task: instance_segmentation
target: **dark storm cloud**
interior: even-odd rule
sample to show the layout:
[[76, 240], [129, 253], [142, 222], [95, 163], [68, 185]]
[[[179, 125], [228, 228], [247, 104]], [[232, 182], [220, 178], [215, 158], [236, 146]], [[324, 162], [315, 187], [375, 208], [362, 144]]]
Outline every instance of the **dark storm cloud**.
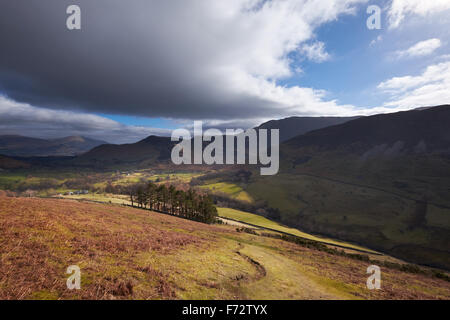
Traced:
[[[175, 0], [167, 1], [153, 0], [34, 0], [26, 1], [4, 0], [0, 2], [0, 91], [11, 99], [40, 107], [65, 110], [187, 119], [234, 120], [270, 118], [296, 114], [335, 114], [352, 111], [350, 106], [338, 106], [335, 101], [324, 101], [323, 92], [301, 87], [284, 88], [275, 81], [292, 74], [288, 54], [313, 37], [313, 29], [325, 22], [335, 20], [340, 14], [352, 12], [353, 5], [367, 0], [331, 0], [330, 5], [324, 6], [322, 0], [291, 0], [279, 1], [245, 0], [208, 1], [200, 0]], [[70, 31], [66, 29], [67, 7], [74, 4], [81, 6], [81, 30]]]
[[[244, 118], [255, 116], [255, 111], [261, 116], [273, 114], [273, 103], [244, 94], [237, 95], [221, 85], [220, 78], [215, 84], [205, 65], [212, 62], [208, 59], [214, 52], [192, 34], [198, 26], [191, 26], [189, 31], [185, 25], [176, 23], [188, 21], [185, 15], [196, 13], [185, 6], [177, 6], [171, 1], [99, 1], [58, 1], [41, 0], [21, 2], [2, 0], [0, 12], [0, 88], [9, 98], [42, 107], [158, 117], [187, 118], [229, 118], [238, 116]], [[66, 29], [66, 7], [71, 4], [78, 4], [82, 11], [82, 30], [70, 31]], [[195, 22], [195, 15], [188, 18]]]

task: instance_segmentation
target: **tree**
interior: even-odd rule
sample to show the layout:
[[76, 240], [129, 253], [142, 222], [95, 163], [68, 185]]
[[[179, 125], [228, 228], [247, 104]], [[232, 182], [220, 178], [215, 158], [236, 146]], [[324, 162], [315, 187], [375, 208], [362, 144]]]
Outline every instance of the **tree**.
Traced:
[[168, 200], [170, 207], [170, 213], [173, 214], [175, 213], [176, 199], [176, 188], [172, 185], [170, 185], [168, 189]]
[[139, 207], [152, 210], [156, 210], [172, 214], [176, 214], [181, 217], [207, 223], [212, 223], [216, 221], [217, 211], [213, 201], [209, 195], [203, 195], [199, 194], [192, 189], [190, 189], [186, 192], [182, 190], [177, 190], [174, 185], [165, 186], [167, 185], [157, 185], [149, 181], [147, 184], [140, 184], [128, 187], [127, 192], [129, 193], [132, 206], [136, 202]]
[[150, 182], [147, 185], [146, 192], [147, 200], [149, 207], [149, 209], [154, 209], [155, 204], [157, 201], [157, 197], [156, 195], [157, 191], [157, 187], [154, 183]]
[[137, 200], [139, 207], [146, 207], [146, 195], [143, 187], [141, 186], [140, 185], [137, 189]]

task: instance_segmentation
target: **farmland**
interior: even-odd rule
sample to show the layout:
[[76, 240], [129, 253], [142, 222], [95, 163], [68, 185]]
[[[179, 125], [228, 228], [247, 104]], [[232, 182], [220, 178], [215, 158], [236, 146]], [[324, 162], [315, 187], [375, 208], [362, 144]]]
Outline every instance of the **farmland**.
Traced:
[[241, 187], [239, 185], [227, 182], [217, 182], [213, 183], [208, 183], [200, 186], [200, 188], [205, 189], [209, 191], [214, 194], [215, 193], [220, 193], [225, 194], [230, 197], [241, 201], [252, 202], [253, 200], [249, 194]]
[[0, 175], [0, 190], [9, 190], [21, 193], [27, 190], [33, 190], [37, 195], [45, 196], [85, 189], [92, 192], [103, 193], [108, 186], [125, 186], [138, 183], [144, 181], [152, 181], [157, 183], [188, 184], [192, 178], [198, 177], [202, 173], [196, 173], [174, 172], [166, 170], [141, 170], [119, 171], [111, 171], [101, 172], [89, 170], [59, 169], [61, 170], [17, 170], [13, 172], [2, 172]]

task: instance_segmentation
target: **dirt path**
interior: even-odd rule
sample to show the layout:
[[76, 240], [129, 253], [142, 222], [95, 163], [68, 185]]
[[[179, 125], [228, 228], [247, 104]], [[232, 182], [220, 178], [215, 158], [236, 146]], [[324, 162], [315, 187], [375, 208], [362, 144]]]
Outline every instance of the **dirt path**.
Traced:
[[257, 273], [256, 274], [253, 278], [252, 281], [256, 281], [261, 279], [261, 278], [265, 277], [267, 273], [263, 265], [257, 261], [239, 251], [245, 247], [240, 243], [239, 242], [239, 246], [237, 250], [235, 251], [236, 253], [237, 254], [242, 257], [247, 261], [255, 268]]
[[283, 255], [255, 246], [239, 244], [238, 248], [235, 252], [251, 264], [255, 268], [256, 272], [253, 276], [236, 279], [241, 290], [246, 296], [252, 299], [272, 299], [275, 297], [286, 300], [293, 299], [319, 300], [320, 299], [336, 299], [355, 298], [347, 296], [341, 294], [337, 291], [319, 284], [312, 279], [305, 271], [300, 269], [299, 264]]

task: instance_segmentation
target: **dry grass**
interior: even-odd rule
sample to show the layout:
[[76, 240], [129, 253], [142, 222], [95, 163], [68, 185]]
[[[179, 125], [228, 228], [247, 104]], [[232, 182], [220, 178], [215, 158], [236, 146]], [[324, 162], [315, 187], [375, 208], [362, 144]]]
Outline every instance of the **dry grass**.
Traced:
[[450, 299], [450, 283], [437, 278], [433, 278], [423, 274], [407, 273], [397, 270], [381, 266], [381, 284], [382, 290], [367, 290], [366, 285], [367, 276], [366, 271], [368, 266], [367, 262], [355, 260], [340, 256], [332, 255], [325, 252], [300, 247], [296, 245], [286, 242], [281, 242], [279, 251], [282, 256], [287, 257], [298, 263], [299, 267], [303, 273], [318, 284], [328, 287], [331, 292], [336, 291], [345, 292], [354, 298], [365, 299], [388, 300], [411, 300]]
[[[76, 201], [27, 198], [11, 198], [1, 197], [0, 202], [0, 299], [46, 298], [70, 298], [74, 297], [95, 299], [131, 296], [133, 292], [132, 288], [136, 282], [143, 280], [157, 282], [161, 288], [140, 293], [136, 297], [147, 298], [155, 298], [174, 297], [164, 280], [164, 276], [158, 273], [136, 270], [132, 260], [138, 253], [150, 251], [164, 255], [191, 245], [197, 246], [204, 245], [206, 241], [214, 241], [206, 234], [216, 229], [210, 226], [159, 214], [152, 214], [150, 219], [148, 212], [128, 208], [82, 203]], [[79, 265], [86, 275], [82, 290], [76, 294], [66, 289], [66, 283], [60, 280], [69, 277], [65, 273], [67, 267], [73, 264]], [[204, 234], [200, 236], [191, 233], [195, 232]]]
[[[355, 299], [450, 299], [450, 283], [445, 281], [418, 274], [410, 274], [382, 267], [382, 290], [370, 291], [365, 287], [367, 263], [319, 251], [276, 239], [236, 232], [233, 226], [211, 226], [157, 213], [125, 207], [66, 200], [27, 198], [11, 198], [0, 195], [0, 299]], [[69, 265], [79, 265], [82, 273], [81, 290], [68, 290], [66, 286], [66, 270]]]

